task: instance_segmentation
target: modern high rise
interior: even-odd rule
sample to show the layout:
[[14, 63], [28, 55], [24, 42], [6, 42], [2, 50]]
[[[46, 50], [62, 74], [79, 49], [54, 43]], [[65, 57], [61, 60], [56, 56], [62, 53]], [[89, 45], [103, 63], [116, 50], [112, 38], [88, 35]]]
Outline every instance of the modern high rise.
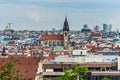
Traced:
[[87, 24], [84, 24], [82, 30], [81, 28], [81, 32], [86, 33], [92, 32], [91, 31], [91, 29], [89, 29]]
[[83, 29], [88, 29], [88, 25], [86, 24], [84, 24], [83, 27]]
[[109, 31], [112, 31], [112, 25], [109, 25]]
[[106, 32], [113, 30], [112, 29], [112, 25], [110, 24], [111, 25], [105, 24], [103, 24], [103, 31]]
[[106, 32], [108, 31], [108, 25], [107, 24], [103, 24], [103, 31]]
[[97, 25], [94, 27], [94, 31], [97, 32], [100, 30], [98, 25]]

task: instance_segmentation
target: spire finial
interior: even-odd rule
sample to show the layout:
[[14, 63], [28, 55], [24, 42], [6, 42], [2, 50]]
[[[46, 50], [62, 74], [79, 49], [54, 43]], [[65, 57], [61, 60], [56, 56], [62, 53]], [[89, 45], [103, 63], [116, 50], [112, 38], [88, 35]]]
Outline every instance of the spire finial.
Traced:
[[65, 21], [67, 21], [67, 14], [65, 14]]

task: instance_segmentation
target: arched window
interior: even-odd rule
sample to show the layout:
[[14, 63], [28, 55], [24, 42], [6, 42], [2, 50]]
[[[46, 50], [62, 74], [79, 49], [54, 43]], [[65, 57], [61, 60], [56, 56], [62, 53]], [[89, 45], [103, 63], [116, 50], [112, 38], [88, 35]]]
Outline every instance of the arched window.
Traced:
[[59, 41], [57, 41], [57, 45], [60, 45]]
[[45, 41], [45, 45], [47, 45], [47, 41]]
[[49, 41], [49, 45], [51, 46], [51, 41]]
[[67, 32], [65, 32], [65, 38], [67, 36]]

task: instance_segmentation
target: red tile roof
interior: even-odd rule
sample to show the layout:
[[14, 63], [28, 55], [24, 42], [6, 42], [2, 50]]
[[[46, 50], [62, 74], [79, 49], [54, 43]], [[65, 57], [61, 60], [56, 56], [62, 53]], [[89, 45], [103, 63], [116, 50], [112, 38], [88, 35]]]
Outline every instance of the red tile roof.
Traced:
[[43, 35], [41, 36], [41, 40], [63, 40], [63, 35], [61, 34], [49, 34], [47, 35]]
[[94, 37], [100, 37], [103, 36], [99, 33], [91, 33], [91, 36]]
[[2, 64], [10, 62], [12, 60], [18, 60], [17, 61], [15, 64], [16, 69], [19, 70], [25, 80], [30, 80], [28, 79], [33, 80], [35, 80], [36, 72], [38, 65], [38, 59], [34, 57], [28, 57], [26, 58], [25, 56], [17, 57], [19, 56], [14, 56], [13, 59], [10, 58], [12, 57], [4, 58], [0, 58], [0, 65], [2, 65]]
[[8, 45], [15, 45], [15, 42], [16, 41], [12, 40], [8, 42]]

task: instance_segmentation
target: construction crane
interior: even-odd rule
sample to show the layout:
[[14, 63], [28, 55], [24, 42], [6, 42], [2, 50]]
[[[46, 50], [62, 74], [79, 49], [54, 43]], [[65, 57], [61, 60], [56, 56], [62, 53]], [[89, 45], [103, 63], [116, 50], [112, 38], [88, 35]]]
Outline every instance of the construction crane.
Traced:
[[8, 26], [10, 30], [11, 24], [15, 24], [10, 22], [9, 21]]

